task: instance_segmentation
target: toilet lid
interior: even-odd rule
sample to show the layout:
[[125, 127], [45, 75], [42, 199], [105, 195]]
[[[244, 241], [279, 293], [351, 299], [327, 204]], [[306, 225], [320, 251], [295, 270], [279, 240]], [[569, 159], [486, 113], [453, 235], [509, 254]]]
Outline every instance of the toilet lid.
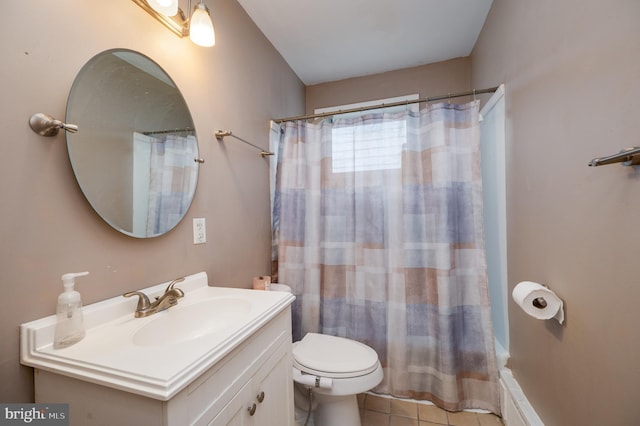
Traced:
[[335, 378], [354, 377], [367, 374], [375, 370], [379, 365], [377, 353], [373, 349], [366, 345], [356, 341], [344, 338], [314, 333], [307, 333], [301, 341], [294, 343], [293, 348], [293, 362], [295, 367], [306, 373]]

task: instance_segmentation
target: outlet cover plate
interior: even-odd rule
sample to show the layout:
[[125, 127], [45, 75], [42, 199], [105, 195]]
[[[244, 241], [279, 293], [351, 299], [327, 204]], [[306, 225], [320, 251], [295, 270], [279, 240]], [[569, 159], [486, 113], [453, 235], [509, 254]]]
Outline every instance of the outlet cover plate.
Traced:
[[201, 244], [206, 242], [206, 227], [205, 218], [193, 218], [193, 244]]

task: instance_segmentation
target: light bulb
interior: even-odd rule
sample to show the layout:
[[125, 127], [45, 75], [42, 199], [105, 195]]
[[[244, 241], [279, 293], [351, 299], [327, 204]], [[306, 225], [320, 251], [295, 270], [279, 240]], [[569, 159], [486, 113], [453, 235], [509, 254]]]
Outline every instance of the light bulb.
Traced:
[[212, 47], [215, 43], [215, 35], [213, 25], [210, 16], [209, 8], [201, 2], [196, 5], [193, 13], [190, 19], [190, 38], [192, 42], [200, 46], [207, 47]]
[[178, 12], [178, 0], [147, 0], [148, 5], [157, 12], [166, 16], [175, 16]]

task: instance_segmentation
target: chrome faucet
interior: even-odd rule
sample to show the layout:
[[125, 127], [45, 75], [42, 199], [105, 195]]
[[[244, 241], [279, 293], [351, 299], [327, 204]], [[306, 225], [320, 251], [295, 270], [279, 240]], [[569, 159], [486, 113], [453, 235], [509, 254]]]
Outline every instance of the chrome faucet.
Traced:
[[184, 297], [184, 292], [175, 286], [176, 284], [185, 280], [186, 278], [182, 277], [172, 281], [164, 292], [164, 294], [156, 298], [154, 302], [150, 302], [150, 301], [146, 294], [139, 291], [134, 291], [123, 294], [124, 297], [138, 296], [139, 298], [135, 313], [135, 318], [140, 318], [148, 316], [164, 310], [178, 303], [178, 299]]

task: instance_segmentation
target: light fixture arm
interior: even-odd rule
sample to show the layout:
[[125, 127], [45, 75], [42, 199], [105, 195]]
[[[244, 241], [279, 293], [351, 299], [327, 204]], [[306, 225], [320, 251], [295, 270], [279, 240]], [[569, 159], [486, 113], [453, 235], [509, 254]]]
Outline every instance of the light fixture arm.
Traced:
[[[131, 0], [160, 22], [166, 27], [180, 37], [185, 37], [189, 36], [189, 18], [179, 6], [176, 16], [167, 16], [157, 12], [148, 4], [146, 0]], [[191, 0], [188, 0], [188, 13], [191, 13]]]

